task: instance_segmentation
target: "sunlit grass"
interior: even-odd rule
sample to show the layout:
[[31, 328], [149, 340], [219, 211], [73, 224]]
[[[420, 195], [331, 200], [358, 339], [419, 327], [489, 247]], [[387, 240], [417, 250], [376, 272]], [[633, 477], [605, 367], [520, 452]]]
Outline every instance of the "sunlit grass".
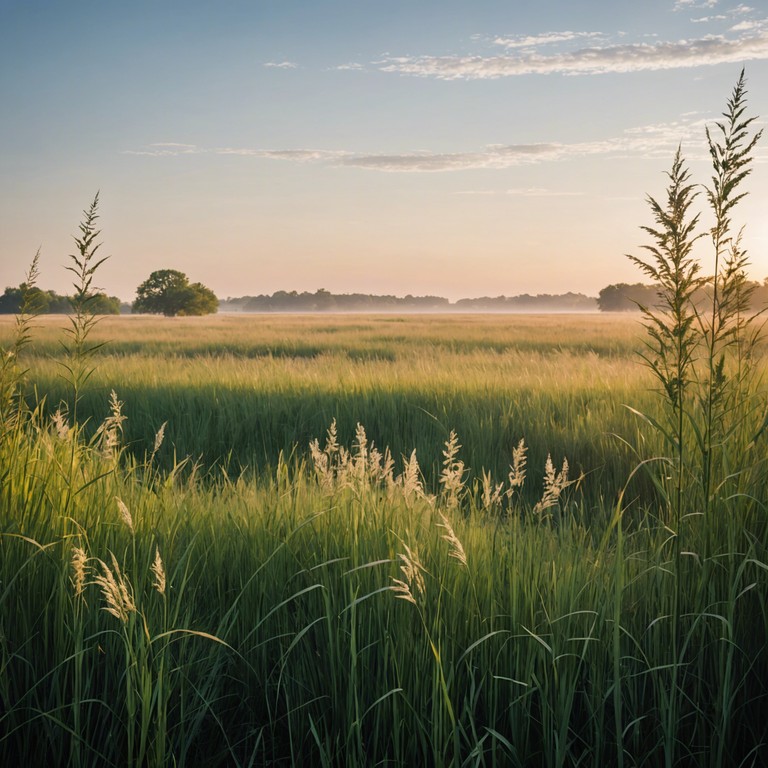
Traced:
[[[568, 456], [583, 471], [612, 478], [612, 487], [631, 469], [632, 458], [616, 435], [632, 435], [638, 423], [622, 404], [646, 402], [651, 379], [636, 365], [637, 319], [623, 317], [470, 315], [466, 316], [340, 316], [222, 317], [198, 319], [107, 318], [96, 327], [94, 341], [108, 341], [80, 409], [96, 424], [102, 418], [105, 400], [113, 386], [127, 405], [126, 439], [130, 450], [139, 455], [150, 448], [157, 428], [168, 421], [164, 461], [189, 455], [209, 466], [216, 461], [232, 472], [275, 465], [279, 456], [300, 451], [335, 418], [341, 435], [351, 439], [357, 421], [364, 423], [377, 444], [389, 446], [396, 457], [417, 449], [430, 482], [434, 481], [440, 448], [452, 428], [462, 436], [468, 466], [479, 476], [483, 468], [499, 476], [506, 471], [512, 449], [524, 436], [541, 465], [549, 451], [556, 457]], [[57, 321], [47, 317], [36, 335], [29, 364], [29, 383], [47, 396], [50, 409], [67, 395], [56, 360], [59, 354]], [[601, 495], [604, 479], [583, 486], [594, 497]]]
[[[650, 405], [652, 380], [635, 361], [637, 321], [626, 317], [469, 317], [217, 318], [180, 321], [118, 318], [99, 324], [92, 340], [111, 338], [78, 404], [84, 428], [50, 416], [69, 391], [59, 372], [56, 321], [45, 318], [26, 357], [28, 402], [47, 394], [46, 406], [10, 425], [0, 441], [0, 756], [5, 764], [136, 765], [655, 765], [759, 765], [768, 739], [765, 692], [768, 577], [764, 499], [753, 476], [752, 496], [730, 502], [726, 530], [701, 581], [704, 534], [690, 510], [683, 560], [676, 565], [670, 522], [638, 461], [654, 454], [625, 403]], [[307, 446], [316, 436], [321, 453], [333, 418], [339, 429], [331, 480], [318, 470]], [[548, 453], [556, 474], [568, 458], [570, 483], [548, 506], [540, 505]], [[528, 448], [525, 480], [508, 495], [510, 465], [522, 437]], [[393, 448], [392, 470], [376, 470], [372, 443]], [[483, 499], [482, 469], [491, 471], [490, 489], [503, 484], [494, 500]], [[413, 447], [425, 482], [405, 467]], [[105, 418], [122, 451], [97, 431]], [[286, 354], [303, 346], [317, 348], [316, 355]]]

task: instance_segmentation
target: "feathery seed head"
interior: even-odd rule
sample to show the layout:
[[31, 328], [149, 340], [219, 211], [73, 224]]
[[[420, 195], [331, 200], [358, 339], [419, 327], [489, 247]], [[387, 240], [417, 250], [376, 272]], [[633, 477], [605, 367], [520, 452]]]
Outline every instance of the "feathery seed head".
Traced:
[[397, 479], [402, 487], [403, 496], [407, 499], [414, 495], [420, 497], [424, 495], [423, 487], [420, 476], [420, 469], [416, 455], [416, 450], [413, 449], [409, 458], [405, 463], [402, 475]]
[[456, 433], [452, 430], [448, 440], [445, 444], [443, 467], [439, 481], [445, 491], [447, 507], [452, 508], [458, 504], [458, 495], [464, 484], [464, 462], [456, 458], [460, 447]]
[[407, 600], [412, 603], [416, 604], [416, 597], [423, 599], [425, 595], [425, 584], [422, 573], [424, 569], [419, 560], [417, 553], [409, 548], [408, 545], [404, 545], [407, 554], [399, 553], [398, 557], [401, 561], [400, 569], [405, 577], [404, 580], [396, 579], [392, 579], [394, 585], [391, 589], [395, 592], [398, 598]]
[[117, 504], [120, 515], [123, 521], [130, 531], [132, 535], [135, 533], [132, 516], [127, 506], [121, 499], [116, 497], [115, 499]]
[[329, 457], [338, 452], [339, 448], [337, 433], [337, 426], [335, 417], [332, 421], [330, 426], [327, 431], [327, 437], [324, 451]]
[[82, 547], [73, 547], [72, 556], [72, 562], [73, 576], [72, 580], [76, 597], [82, 596], [84, 589], [88, 572], [88, 567], [87, 563], [88, 559], [86, 552]]
[[158, 430], [155, 437], [153, 449], [152, 454], [156, 454], [162, 445], [164, 439], [165, 431], [167, 425], [167, 421], [165, 421]]
[[154, 578], [154, 582], [153, 586], [157, 590], [159, 594], [164, 596], [166, 591], [166, 576], [162, 560], [159, 552], [159, 548], [156, 547], [156, 554], [151, 568]]
[[51, 418], [51, 421], [54, 428], [59, 439], [64, 441], [67, 440], [70, 434], [70, 428], [66, 416], [62, 411], [61, 407], [56, 410], [56, 411]]
[[483, 509], [488, 510], [500, 502], [503, 489], [503, 483], [495, 485], [489, 471], [483, 470], [482, 475], [483, 488], [482, 497]]
[[107, 458], [113, 458], [119, 446], [120, 438], [123, 429], [122, 425], [126, 418], [122, 413], [123, 402], [118, 400], [116, 393], [113, 389], [110, 394], [110, 413], [105, 419], [98, 429], [97, 433], [102, 454]]
[[112, 553], [112, 568], [99, 559], [102, 573], [95, 576], [94, 582], [101, 590], [105, 603], [104, 610], [111, 614], [124, 623], [128, 621], [129, 615], [137, 610], [129, 584], [121, 572], [116, 559]]
[[452, 527], [449, 520], [445, 514], [441, 512], [439, 512], [442, 522], [436, 525], [445, 529], [446, 533], [442, 538], [448, 542], [450, 546], [450, 556], [455, 558], [466, 567], [467, 565], [467, 559], [465, 551], [461, 542]]
[[512, 489], [522, 487], [524, 483], [526, 474], [527, 452], [527, 446], [522, 438], [513, 450], [513, 460], [510, 467], [509, 480], [511, 493]]
[[556, 505], [562, 493], [571, 483], [568, 479], [569, 466], [566, 458], [563, 461], [562, 467], [559, 474], [555, 469], [549, 454], [545, 465], [544, 484], [544, 491], [541, 500], [534, 506], [534, 512], [540, 513]]

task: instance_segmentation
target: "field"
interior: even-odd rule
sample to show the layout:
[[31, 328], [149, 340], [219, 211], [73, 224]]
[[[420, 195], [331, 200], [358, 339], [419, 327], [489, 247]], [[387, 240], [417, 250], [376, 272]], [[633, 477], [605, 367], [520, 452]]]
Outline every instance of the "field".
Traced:
[[[684, 510], [673, 499], [675, 464], [667, 457], [658, 384], [638, 356], [645, 339], [637, 317], [469, 315], [465, 316], [220, 316], [209, 319], [106, 318], [91, 330], [86, 345], [107, 343], [78, 362], [59, 318], [38, 319], [21, 359], [3, 416], [0, 574], [0, 761], [6, 765], [735, 765], [761, 765], [768, 753], [768, 626], [764, 440], [722, 442], [717, 468], [738, 460], [704, 502], [688, 476]], [[16, 326], [6, 319], [0, 327], [0, 342], [11, 348]], [[750, 397], [765, 398], [759, 376], [749, 381]]]
[[[654, 384], [636, 358], [641, 345], [638, 318], [592, 315], [337, 316], [255, 316], [196, 319], [105, 318], [94, 330], [93, 343], [107, 342], [79, 407], [81, 417], [96, 426], [106, 416], [111, 388], [125, 404], [124, 443], [137, 456], [150, 449], [159, 426], [168, 421], [165, 444], [157, 457], [167, 468], [174, 459], [189, 456], [203, 467], [224, 466], [229, 474], [275, 467], [280, 456], [305, 455], [310, 439], [322, 436], [335, 418], [341, 438], [349, 442], [359, 421], [379, 447], [389, 447], [397, 460], [414, 449], [434, 491], [443, 444], [454, 429], [463, 445], [462, 458], [478, 477], [484, 468], [500, 479], [507, 474], [512, 448], [523, 437], [529, 445], [530, 463], [542, 469], [548, 452], [558, 461], [566, 456], [575, 469], [591, 473], [584, 492], [598, 497], [602, 486], [617, 489], [635, 464], [622, 442], [634, 433], [638, 421], [623, 405], [644, 406]], [[68, 396], [60, 364], [62, 321], [46, 318], [25, 358], [30, 377], [53, 411]]]

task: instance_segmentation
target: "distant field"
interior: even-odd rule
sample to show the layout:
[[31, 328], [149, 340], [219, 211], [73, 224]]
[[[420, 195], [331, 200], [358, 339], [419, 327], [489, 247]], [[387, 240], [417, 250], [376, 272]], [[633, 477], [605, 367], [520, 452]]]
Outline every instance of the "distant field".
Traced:
[[[350, 440], [359, 421], [379, 447], [389, 446], [396, 458], [415, 449], [430, 482], [434, 482], [442, 445], [453, 428], [458, 433], [465, 463], [478, 474], [483, 468], [502, 478], [508, 470], [512, 447], [523, 437], [530, 446], [532, 464], [542, 467], [548, 453], [590, 476], [583, 486], [585, 494], [598, 499], [606, 486], [614, 488], [631, 469], [633, 459], [616, 435], [631, 436], [638, 421], [623, 405], [646, 403], [651, 382], [637, 355], [642, 343], [637, 315], [476, 315], [345, 315], [215, 316], [207, 318], [107, 317], [97, 325], [92, 342], [104, 343], [80, 413], [99, 423], [104, 416], [112, 387], [126, 406], [125, 437], [133, 453], [148, 450], [161, 423], [168, 422], [163, 458], [190, 456], [207, 467], [215, 463], [237, 472], [244, 467], [274, 466], [280, 453], [304, 452], [310, 439], [322, 436], [333, 418], [337, 419], [340, 437]], [[60, 374], [63, 317], [40, 319], [29, 358], [29, 382], [54, 406], [68, 395]], [[0, 342], [13, 329], [8, 317], [0, 325]]]

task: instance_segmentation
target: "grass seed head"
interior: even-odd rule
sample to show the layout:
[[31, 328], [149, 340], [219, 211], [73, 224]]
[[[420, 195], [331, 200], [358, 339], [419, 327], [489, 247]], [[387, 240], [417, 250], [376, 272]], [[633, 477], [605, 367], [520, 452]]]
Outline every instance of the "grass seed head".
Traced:
[[156, 547], [156, 552], [154, 560], [151, 566], [151, 570], [154, 577], [154, 583], [153, 585], [159, 594], [164, 596], [166, 592], [166, 576], [163, 563], [159, 552], [159, 548]]
[[534, 506], [534, 511], [539, 514], [556, 505], [558, 502], [563, 491], [571, 484], [568, 478], [569, 466], [567, 461], [564, 457], [562, 467], [559, 473], [555, 469], [550, 455], [548, 454], [545, 466], [544, 483], [544, 491], [541, 500]]
[[399, 553], [398, 556], [401, 562], [400, 569], [404, 576], [404, 580], [392, 579], [394, 585], [392, 589], [398, 598], [417, 604], [416, 598], [423, 599], [426, 593], [425, 584], [422, 573], [424, 569], [419, 560], [418, 554], [407, 545], [404, 545], [407, 554]]
[[484, 510], [489, 510], [499, 503], [501, 499], [503, 488], [503, 483], [499, 484], [494, 484], [490, 471], [483, 470], [482, 475], [483, 488], [482, 497], [482, 502]]
[[70, 437], [70, 428], [67, 419], [66, 414], [63, 412], [61, 407], [59, 407], [50, 419], [57, 436], [60, 440], [65, 441]]
[[522, 487], [524, 483], [526, 475], [527, 451], [527, 446], [522, 438], [513, 450], [513, 460], [510, 469], [509, 478], [510, 490], [507, 492], [511, 495], [513, 489]]
[[436, 524], [440, 527], [443, 527], [446, 531], [442, 538], [448, 542], [450, 546], [450, 556], [455, 558], [466, 567], [467, 565], [467, 557], [463, 546], [451, 525], [449, 520], [445, 514], [440, 512], [441, 523]]
[[106, 458], [113, 458], [118, 450], [123, 429], [122, 426], [127, 417], [123, 415], [122, 410], [124, 403], [118, 399], [116, 393], [113, 389], [110, 394], [110, 413], [105, 419], [98, 429], [97, 434], [101, 451]]
[[156, 454], [162, 445], [164, 439], [165, 431], [167, 425], [167, 421], [165, 421], [158, 430], [155, 437], [153, 449], [152, 454]]
[[102, 573], [95, 576], [94, 583], [100, 588], [105, 604], [104, 609], [123, 623], [127, 622], [130, 614], [137, 611], [131, 588], [126, 578], [121, 572], [116, 559], [112, 553], [112, 568], [99, 559]]
[[88, 573], [88, 567], [87, 563], [88, 559], [86, 552], [82, 547], [73, 547], [72, 554], [72, 562], [73, 576], [72, 580], [76, 597], [81, 596], [84, 590]]
[[411, 453], [409, 459], [405, 462], [403, 472], [398, 481], [402, 487], [402, 493], [407, 500], [413, 496], [421, 497], [424, 495], [424, 491], [420, 475], [420, 469], [416, 455], [415, 448]]
[[117, 504], [120, 515], [123, 521], [128, 528], [133, 536], [135, 532], [132, 516], [126, 504], [121, 499], [116, 497], [115, 499]]

